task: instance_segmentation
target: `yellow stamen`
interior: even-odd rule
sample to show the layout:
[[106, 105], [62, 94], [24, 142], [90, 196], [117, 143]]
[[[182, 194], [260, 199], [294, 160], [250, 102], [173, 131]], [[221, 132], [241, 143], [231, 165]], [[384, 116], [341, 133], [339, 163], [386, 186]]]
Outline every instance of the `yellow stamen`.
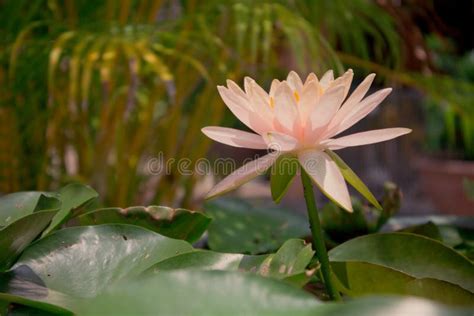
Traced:
[[322, 96], [320, 95], [324, 94], [324, 88], [320, 85], [318, 85], [319, 90], [318, 91], [319, 96]]
[[270, 97], [270, 107], [273, 109], [275, 105], [274, 98], [272, 97]]
[[297, 91], [294, 91], [294, 96], [296, 100], [296, 102], [299, 102], [300, 98], [300, 97]]

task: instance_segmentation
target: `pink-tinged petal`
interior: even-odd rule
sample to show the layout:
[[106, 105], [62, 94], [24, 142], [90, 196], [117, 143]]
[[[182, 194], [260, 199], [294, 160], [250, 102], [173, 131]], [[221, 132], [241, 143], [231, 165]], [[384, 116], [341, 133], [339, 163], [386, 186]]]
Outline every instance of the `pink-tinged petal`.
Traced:
[[274, 97], [277, 89], [279, 86], [281, 82], [279, 80], [275, 79], [274, 79], [271, 84], [269, 94], [272, 97]]
[[329, 87], [329, 85], [334, 79], [334, 74], [333, 70], [328, 70], [323, 76], [320, 80], [319, 82], [321, 86], [325, 89]]
[[231, 80], [228, 80], [226, 81], [228, 89], [240, 97], [244, 99], [247, 99], [247, 96], [244, 91], [240, 88], [240, 86], [236, 84], [236, 83]]
[[353, 92], [350, 96], [345, 103], [343, 107], [347, 104], [355, 104], [359, 103], [366, 94], [370, 87], [375, 77], [375, 74], [369, 74], [359, 85]]
[[344, 92], [344, 99], [345, 99], [350, 89], [353, 77], [353, 70], [351, 69], [350, 69], [344, 73], [344, 74], [336, 79], [332, 82], [331, 82], [329, 86], [331, 87], [332, 86], [342, 85], [345, 87]]
[[386, 141], [409, 133], [413, 130], [406, 128], [389, 128], [385, 129], [374, 130], [363, 132], [357, 133], [334, 139], [329, 140], [324, 143], [328, 148], [334, 150], [341, 149], [347, 147], [359, 146], [364, 145], [376, 143]]
[[351, 213], [353, 210], [347, 186], [341, 173], [335, 162], [325, 153], [320, 151], [310, 150], [299, 153], [298, 156], [300, 163], [304, 169], [310, 176], [324, 194], [334, 202]]
[[274, 130], [275, 128], [272, 122], [268, 122], [267, 120], [262, 118], [257, 112], [254, 112], [250, 114], [249, 121], [251, 126], [254, 131], [261, 135], [265, 135], [270, 131]]
[[354, 91], [344, 103], [337, 113], [332, 121], [329, 126], [329, 129], [331, 129], [342, 122], [344, 119], [354, 108], [362, 99], [365, 95], [369, 89], [374, 79], [375, 74], [369, 74], [363, 81]]
[[310, 114], [307, 125], [313, 133], [317, 129], [325, 126], [329, 123], [336, 113], [340, 106], [343, 100], [344, 96], [344, 91], [345, 87], [342, 85], [338, 85], [340, 86], [331, 87], [321, 96], [319, 101], [317, 105], [313, 108]]
[[303, 86], [302, 80], [301, 79], [295, 71], [291, 71], [288, 75], [287, 77], [287, 81], [291, 89], [294, 91], [300, 92], [302, 90]]
[[278, 151], [286, 152], [295, 150], [298, 146], [298, 140], [293, 137], [289, 135], [277, 132], [269, 132], [264, 138], [268, 148]]
[[250, 162], [241, 167], [225, 178], [220, 182], [207, 194], [206, 198], [208, 199], [228, 192], [235, 189], [240, 186], [258, 176], [262, 174], [269, 169], [279, 156], [279, 153], [273, 152]]
[[244, 86], [245, 92], [248, 96], [250, 92], [250, 85], [256, 81], [250, 77], [246, 76], [245, 78], [244, 76]]
[[298, 115], [297, 105], [294, 97], [293, 92], [286, 82], [282, 82], [277, 89], [275, 96], [275, 102], [274, 111], [276, 123], [283, 128], [286, 132], [290, 133], [293, 131]]
[[265, 90], [263, 90], [255, 81], [248, 83], [248, 94], [250, 98], [252, 104], [256, 112], [269, 123], [273, 121], [274, 114], [271, 108], [271, 104], [270, 97]]
[[268, 147], [263, 139], [263, 137], [259, 135], [235, 129], [229, 128], [210, 126], [202, 129], [202, 131], [205, 135], [214, 140], [221, 143], [232, 146], [237, 147], [255, 149], [267, 149]]
[[349, 128], [358, 122], [369, 114], [390, 94], [392, 90], [391, 88], [387, 88], [378, 91], [369, 96], [363, 100], [355, 106], [350, 113], [345, 116], [336, 128], [335, 133], [329, 136], [330, 137], [339, 133]]
[[249, 106], [248, 101], [238, 94], [222, 86], [217, 86], [220, 95], [224, 102], [233, 114], [243, 123], [250, 128], [252, 128], [251, 124], [249, 119], [251, 110]]
[[319, 101], [320, 96], [318, 90], [319, 92], [319, 85], [316, 81], [312, 80], [312, 81], [306, 83], [301, 93], [300, 98], [299, 106], [302, 122], [306, 122], [308, 116], [312, 109], [316, 107]]
[[319, 80], [315, 73], [310, 73], [307, 77], [305, 82], [304, 85], [308, 84], [309, 82], [314, 81], [318, 83], [319, 83]]

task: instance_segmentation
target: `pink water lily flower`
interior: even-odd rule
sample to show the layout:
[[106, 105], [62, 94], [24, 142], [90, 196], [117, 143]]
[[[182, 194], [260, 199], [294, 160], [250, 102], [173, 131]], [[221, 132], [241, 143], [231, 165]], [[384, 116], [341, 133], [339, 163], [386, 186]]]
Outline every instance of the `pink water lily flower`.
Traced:
[[374, 79], [375, 74], [371, 74], [348, 96], [354, 72], [350, 70], [334, 80], [333, 70], [329, 70], [320, 80], [313, 72], [308, 76], [304, 83], [294, 71], [290, 72], [285, 81], [273, 80], [268, 93], [252, 79], [246, 76], [243, 90], [231, 80], [227, 80], [227, 87], [218, 86], [218, 90], [225, 103], [235, 116], [256, 133], [248, 132], [230, 128], [210, 126], [202, 129], [203, 133], [213, 140], [235, 147], [258, 149], [271, 149], [270, 153], [246, 164], [218, 183], [208, 194], [207, 198], [214, 197], [234, 189], [266, 171], [280, 155], [289, 154], [295, 155], [304, 169], [325, 195], [348, 211], [353, 211], [347, 187], [341, 172], [336, 164], [325, 151], [386, 141], [411, 132], [409, 128], [391, 128], [367, 131], [336, 138], [338, 134], [348, 129], [370, 113], [385, 99], [392, 89], [388, 88], [380, 90], [364, 98]]

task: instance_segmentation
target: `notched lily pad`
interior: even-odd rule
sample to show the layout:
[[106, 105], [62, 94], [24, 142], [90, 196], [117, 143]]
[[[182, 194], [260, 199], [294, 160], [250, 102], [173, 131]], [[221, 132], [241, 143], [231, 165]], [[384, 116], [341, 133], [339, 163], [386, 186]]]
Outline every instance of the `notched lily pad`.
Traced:
[[92, 211], [78, 217], [78, 221], [83, 225], [111, 224], [114, 223], [127, 223], [146, 228], [171, 238], [182, 239], [190, 242], [194, 242], [199, 239], [207, 228], [212, 219], [200, 212], [192, 211], [184, 209], [177, 209], [161, 206], [137, 206], [126, 208], [106, 208]]

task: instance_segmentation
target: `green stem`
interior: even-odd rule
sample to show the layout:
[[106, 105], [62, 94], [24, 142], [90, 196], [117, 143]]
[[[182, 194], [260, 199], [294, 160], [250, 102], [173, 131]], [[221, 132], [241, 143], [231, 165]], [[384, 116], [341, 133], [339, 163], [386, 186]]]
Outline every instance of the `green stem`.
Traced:
[[324, 284], [329, 295], [333, 300], [340, 300], [341, 298], [339, 293], [337, 290], [332, 278], [332, 274], [328, 256], [323, 237], [322, 230], [315, 201], [312, 182], [308, 174], [300, 167], [305, 200], [306, 201], [311, 230], [312, 234], [313, 246], [321, 266], [321, 270]]

